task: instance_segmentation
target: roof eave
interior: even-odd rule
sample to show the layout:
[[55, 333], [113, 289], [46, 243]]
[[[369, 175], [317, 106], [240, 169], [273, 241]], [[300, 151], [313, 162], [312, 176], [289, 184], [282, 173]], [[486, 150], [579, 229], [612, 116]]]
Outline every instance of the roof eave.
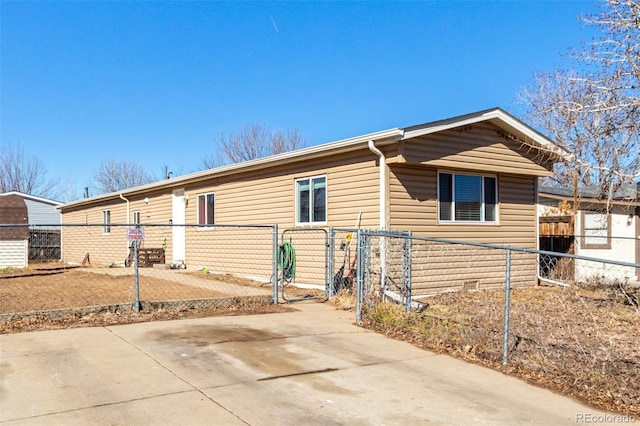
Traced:
[[572, 155], [566, 150], [556, 144], [545, 136], [535, 130], [503, 110], [499, 108], [495, 108], [444, 120], [422, 125], [405, 128], [404, 139], [408, 139], [470, 125], [482, 122], [490, 122], [502, 128], [505, 128], [512, 133], [521, 135], [525, 137], [525, 142], [529, 143], [533, 142], [538, 148], [546, 150], [553, 155], [557, 161], [562, 161], [571, 159]]
[[392, 143], [401, 140], [403, 135], [403, 129], [396, 128], [329, 143], [296, 150], [261, 158], [205, 170], [165, 180], [155, 182], [119, 191], [74, 201], [60, 206], [59, 209], [71, 208], [106, 200], [119, 199], [121, 195], [126, 197], [146, 193], [150, 191], [165, 188], [179, 187], [216, 177], [226, 176], [241, 172], [253, 171], [287, 164], [298, 161], [312, 159], [325, 156], [330, 154], [334, 155], [366, 148], [369, 140], [373, 140], [379, 143]]

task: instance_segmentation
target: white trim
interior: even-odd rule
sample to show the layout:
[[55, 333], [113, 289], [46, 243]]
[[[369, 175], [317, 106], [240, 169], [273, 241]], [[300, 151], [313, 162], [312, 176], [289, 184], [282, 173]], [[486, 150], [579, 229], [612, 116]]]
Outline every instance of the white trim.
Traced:
[[[437, 177], [436, 181], [437, 191], [437, 223], [445, 225], [485, 225], [494, 226], [500, 224], [499, 205], [500, 205], [499, 196], [499, 182], [498, 175], [489, 173], [486, 174], [478, 172], [462, 172], [447, 170], [437, 170]], [[468, 220], [455, 220], [455, 175], [473, 176], [483, 178], [481, 190], [482, 202], [480, 214], [482, 218], [486, 216], [485, 205], [485, 193], [484, 178], [493, 178], [495, 181], [495, 220], [489, 221], [482, 219], [478, 221]], [[448, 174], [452, 176], [452, 199], [451, 220], [440, 220], [440, 174]]]
[[[102, 217], [103, 215], [102, 222], [103, 226], [102, 230], [102, 234], [105, 235], [110, 235], [111, 233], [111, 210], [109, 209], [104, 209], [106, 210], [102, 210]], [[108, 216], [108, 223], [107, 220], [107, 214]]]
[[[305, 177], [297, 178], [294, 180], [295, 202], [295, 207], [294, 218], [296, 226], [325, 225], [328, 223], [328, 181], [327, 174], [322, 174], [320, 175], [316, 175]], [[325, 184], [325, 221], [313, 221], [313, 203], [312, 199], [313, 195], [313, 188], [312, 181], [319, 178], [324, 178]], [[300, 222], [299, 217], [300, 209], [300, 205], [298, 183], [304, 180], [309, 180], [309, 222]]]
[[23, 193], [18, 191], [9, 191], [11, 192], [1, 193], [0, 192], [0, 196], [11, 195], [18, 195], [24, 198], [31, 199], [29, 200], [37, 201], [55, 206], [59, 206], [65, 204], [61, 202], [32, 195]]
[[[210, 227], [216, 223], [215, 217], [216, 203], [217, 205], [216, 195], [214, 191], [198, 193], [196, 195], [196, 224], [204, 229]], [[209, 195], [213, 195], [213, 213], [214, 219], [212, 224], [206, 223], [207, 218], [205, 217], [205, 223], [200, 223], [200, 197], [205, 196], [205, 209], [206, 209], [206, 198]], [[205, 216], [208, 216], [206, 210], [205, 210]]]

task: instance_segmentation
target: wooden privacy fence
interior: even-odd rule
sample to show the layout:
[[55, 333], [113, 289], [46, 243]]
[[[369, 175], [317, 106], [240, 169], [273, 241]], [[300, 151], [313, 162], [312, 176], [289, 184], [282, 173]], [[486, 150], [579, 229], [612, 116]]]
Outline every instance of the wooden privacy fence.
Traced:
[[[546, 251], [568, 254], [575, 254], [574, 216], [546, 216], [539, 218], [539, 250]], [[573, 259], [542, 255], [540, 261], [540, 272], [542, 277], [553, 278], [563, 277], [565, 279], [573, 279], [574, 275], [574, 261]]]

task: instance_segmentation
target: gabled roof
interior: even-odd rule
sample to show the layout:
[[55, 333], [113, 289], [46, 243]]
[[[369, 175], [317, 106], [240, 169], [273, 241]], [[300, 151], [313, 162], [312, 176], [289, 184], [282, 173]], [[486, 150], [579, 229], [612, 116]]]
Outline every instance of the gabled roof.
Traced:
[[455, 117], [410, 127], [404, 128], [404, 135], [403, 139], [408, 139], [451, 129], [470, 125], [481, 122], [489, 122], [508, 132], [512, 138], [526, 144], [550, 151], [561, 159], [567, 159], [571, 157], [571, 154], [540, 133], [500, 108], [493, 108], [485, 110]]
[[78, 200], [65, 204], [61, 208], [90, 204], [97, 201], [134, 195], [162, 188], [176, 188], [202, 180], [292, 163], [303, 160], [308, 160], [367, 148], [369, 141], [374, 141], [377, 146], [395, 143], [420, 136], [443, 131], [480, 122], [490, 122], [502, 129], [514, 140], [550, 152], [553, 159], [558, 160], [569, 157], [569, 153], [555, 144], [550, 140], [498, 107], [473, 113], [405, 128], [395, 128], [296, 150], [266, 157], [233, 164], [197, 172], [128, 189], [121, 191]]
[[57, 201], [49, 199], [28, 194], [23, 193], [18, 191], [11, 191], [4, 193], [0, 193], [0, 196], [14, 195], [18, 195], [24, 199], [27, 199], [47, 204], [54, 206], [59, 206], [64, 203]]

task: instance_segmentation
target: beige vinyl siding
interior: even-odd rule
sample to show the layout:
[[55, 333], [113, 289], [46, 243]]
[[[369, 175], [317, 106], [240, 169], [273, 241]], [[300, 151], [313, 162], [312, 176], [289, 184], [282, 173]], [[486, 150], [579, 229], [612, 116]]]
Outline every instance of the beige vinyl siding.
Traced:
[[295, 227], [295, 183], [296, 179], [327, 175], [327, 224], [338, 227], [353, 227], [359, 212], [362, 211], [362, 226], [377, 226], [379, 221], [378, 214], [378, 170], [373, 153], [364, 150], [358, 152], [304, 162], [294, 167], [289, 166], [276, 168], [267, 172], [254, 173], [213, 180], [209, 183], [185, 188], [190, 198], [187, 210], [187, 220], [195, 223], [197, 219], [195, 196], [213, 191], [216, 195], [215, 219], [217, 223], [250, 224], [272, 225], [277, 222], [280, 227]]
[[[327, 223], [321, 227], [326, 230], [329, 226], [353, 228], [359, 215], [362, 211], [361, 227], [377, 227], [379, 222], [378, 209], [378, 169], [373, 152], [364, 151], [308, 161], [295, 166], [280, 167], [272, 170], [214, 180], [209, 183], [185, 188], [190, 197], [187, 209], [187, 222], [197, 222], [197, 213], [195, 199], [198, 194], [215, 192], [215, 222], [221, 224], [254, 225], [272, 225], [277, 223], [279, 228], [278, 238], [280, 242], [283, 231], [295, 227], [295, 183], [296, 179], [327, 175]], [[192, 241], [213, 238], [217, 230], [213, 229], [197, 229], [187, 234], [187, 263], [195, 267], [206, 267], [213, 271], [227, 273], [241, 271], [244, 276], [267, 281], [272, 273], [270, 231], [238, 228], [236, 238], [219, 237], [217, 243], [204, 244], [205, 249], [192, 249]], [[291, 240], [296, 252], [296, 284], [325, 285], [325, 233], [318, 231], [297, 231], [284, 235], [287, 241]], [[317, 227], [312, 224], [302, 228]], [[226, 230], [228, 236], [234, 231]], [[237, 254], [230, 255], [230, 250]]]
[[[133, 211], [140, 211], [141, 223], [168, 224], [171, 217], [171, 195], [156, 193], [130, 199], [130, 217], [127, 222], [127, 206], [125, 201], [119, 198], [88, 208], [65, 211], [62, 223], [69, 226], [62, 226], [61, 233], [63, 261], [73, 264], [81, 264], [88, 253], [91, 266], [108, 266], [112, 264], [121, 264], [127, 258], [129, 251], [126, 233], [128, 228], [127, 223], [133, 223]], [[171, 247], [171, 227], [145, 227], [145, 240], [140, 247], [157, 248], [162, 247], [165, 238], [167, 247], [167, 260], [170, 261]], [[110, 210], [111, 220], [111, 230], [109, 234], [103, 234], [103, 210]], [[142, 202], [145, 197], [149, 199], [148, 203]]]
[[[277, 223], [279, 227], [278, 240], [285, 229], [296, 227], [295, 216], [296, 179], [327, 175], [327, 223], [322, 226], [327, 231], [329, 226], [351, 228], [355, 226], [358, 215], [362, 211], [361, 227], [377, 228], [379, 223], [378, 208], [379, 192], [377, 157], [367, 149], [359, 151], [260, 171], [215, 178], [209, 181], [177, 187], [170, 187], [150, 193], [127, 197], [130, 202], [130, 215], [129, 222], [133, 223], [133, 211], [139, 211], [142, 225], [145, 229], [145, 241], [141, 246], [149, 248], [166, 247], [166, 263], [172, 263], [172, 227], [168, 225], [172, 215], [172, 190], [184, 189], [187, 200], [185, 204], [186, 236], [186, 263], [188, 269], [209, 268], [212, 272], [229, 273], [267, 281], [272, 274], [272, 229], [253, 229], [247, 226], [202, 228], [197, 226], [197, 199], [200, 194], [215, 193], [215, 223], [239, 225], [272, 225]], [[92, 265], [102, 266], [123, 262], [127, 255], [126, 226], [115, 226], [127, 223], [126, 202], [118, 197], [91, 207], [64, 210], [63, 223], [85, 224], [98, 224], [102, 224], [102, 210], [111, 210], [111, 235], [102, 235], [102, 226], [63, 227], [63, 258], [69, 262], [80, 263], [89, 252]], [[324, 285], [325, 246], [325, 232], [308, 231], [292, 233], [285, 237], [292, 240], [297, 253], [297, 266], [296, 283], [303, 284]], [[168, 226], [143, 226], [146, 224], [160, 224]], [[142, 201], [148, 197], [148, 204]], [[317, 226], [308, 224], [305, 228]]]
[[531, 149], [522, 149], [519, 143], [503, 138], [500, 134], [498, 128], [488, 123], [482, 123], [460, 129], [450, 130], [405, 141], [401, 147], [400, 151], [406, 162], [415, 163], [441, 168], [452, 168], [471, 171], [478, 170], [497, 173], [512, 173], [516, 171], [520, 174], [539, 176], [551, 176], [551, 164], [545, 161], [540, 164], [539, 151]]
[[[390, 229], [413, 230], [413, 235], [451, 240], [473, 242], [536, 249], [535, 177], [498, 174], [498, 224], [439, 224], [437, 218], [437, 168], [391, 165], [390, 170], [390, 210], [391, 214]], [[428, 294], [445, 289], [460, 289], [477, 281], [478, 289], [504, 285], [505, 267], [505, 251], [460, 245], [419, 242], [414, 244], [412, 262], [414, 295]], [[536, 259], [530, 255], [513, 260], [512, 278], [514, 283], [531, 285], [536, 283], [537, 272]]]

